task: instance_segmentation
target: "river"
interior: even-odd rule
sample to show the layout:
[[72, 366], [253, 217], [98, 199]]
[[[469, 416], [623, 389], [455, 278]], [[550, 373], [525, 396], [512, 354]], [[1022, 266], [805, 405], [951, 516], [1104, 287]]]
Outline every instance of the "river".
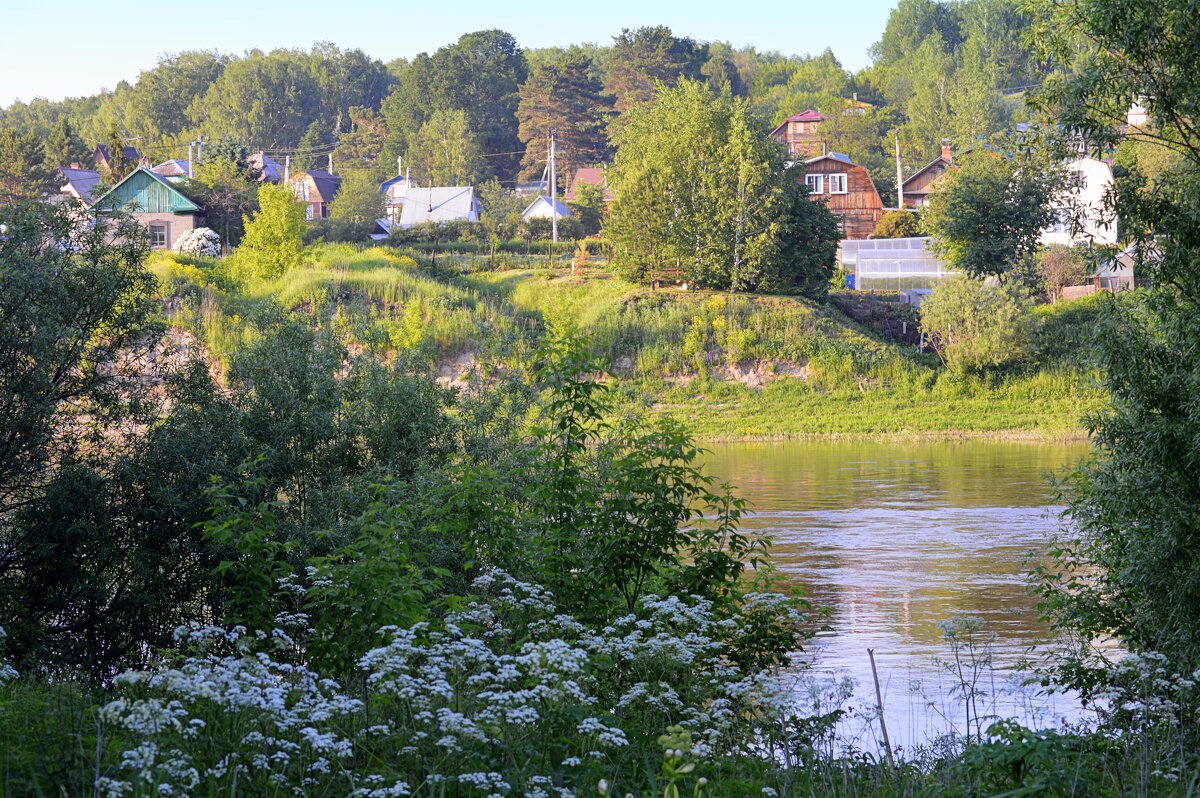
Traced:
[[841, 735], [860, 747], [874, 748], [879, 730], [869, 719], [876, 701], [867, 648], [875, 650], [891, 744], [905, 749], [966, 725], [962, 704], [954, 689], [962, 680], [941, 663], [952, 658], [941, 624], [957, 617], [981, 618], [992, 664], [970, 680], [985, 694], [978, 700], [982, 715], [1013, 716], [1029, 724], [1050, 725], [1079, 713], [1070, 699], [1012, 687], [1014, 666], [1048, 630], [1037, 620], [1026, 577], [1031, 558], [1059, 522], [1048, 477], [1084, 457], [1088, 444], [974, 441], [890, 442], [821, 440], [756, 444], [716, 444], [707, 460], [708, 469], [753, 504], [742, 525], [773, 536], [772, 560], [789, 582], [803, 589], [815, 606], [828, 608], [827, 628], [808, 644], [801, 658], [809, 664], [797, 681], [797, 702], [808, 703], [815, 684], [830, 690], [847, 676], [854, 681], [845, 706], [854, 711], [842, 722]]

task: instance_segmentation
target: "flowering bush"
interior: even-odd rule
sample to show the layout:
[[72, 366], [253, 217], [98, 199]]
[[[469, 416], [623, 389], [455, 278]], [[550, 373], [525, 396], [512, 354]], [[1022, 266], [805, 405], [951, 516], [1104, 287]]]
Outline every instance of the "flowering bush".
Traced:
[[[16, 679], [18, 675], [17, 671], [2, 657], [0, 657], [0, 686], [1, 686]], [[7, 635], [3, 627], [0, 627], [0, 648]]]
[[[384, 629], [389, 642], [362, 655], [356, 695], [303, 666], [304, 617], [284, 617], [285, 628], [251, 634], [243, 628], [189, 627], [176, 631], [179, 642], [194, 651], [179, 664], [117, 677], [119, 696], [102, 708], [101, 720], [126, 742], [118, 758], [107, 763], [96, 787], [105, 795], [268, 794], [382, 796], [430, 795], [559, 797], [590, 794], [602, 778], [617, 795], [646, 785], [648, 763], [661, 761], [669, 779], [699, 793], [704, 764], [731, 753], [753, 753], [759, 733], [786, 712], [789, 700], [779, 680], [766, 672], [746, 673], [733, 663], [723, 639], [736, 632], [741, 620], [715, 616], [711, 602], [694, 598], [644, 596], [635, 611], [597, 630], [559, 612], [553, 597], [542, 588], [494, 571], [474, 581], [478, 597], [440, 621]], [[664, 732], [674, 741], [665, 758], [660, 750]]]
[[177, 239], [174, 249], [179, 253], [199, 256], [216, 257], [220, 255], [221, 240], [218, 232], [206, 227], [199, 227], [185, 232]]

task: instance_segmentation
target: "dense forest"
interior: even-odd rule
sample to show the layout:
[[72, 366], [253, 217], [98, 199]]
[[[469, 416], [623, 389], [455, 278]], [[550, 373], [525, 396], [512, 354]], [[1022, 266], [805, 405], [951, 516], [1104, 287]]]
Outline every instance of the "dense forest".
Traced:
[[549, 127], [558, 128], [559, 174], [565, 178], [577, 167], [609, 161], [613, 137], [628, 110], [654, 95], [657, 85], [689, 77], [748, 100], [764, 131], [806, 108], [830, 112], [852, 97], [872, 105], [865, 114], [837, 117], [828, 134], [830, 147], [869, 167], [883, 197], [894, 194], [894, 130], [908, 169], [915, 170], [936, 155], [944, 138], [960, 149], [1024, 119], [1023, 91], [1040, 83], [1047, 68], [1021, 41], [1030, 21], [1015, 0], [902, 0], [889, 17], [885, 33], [872, 49], [873, 65], [854, 73], [844, 69], [830, 49], [816, 55], [786, 55], [679, 37], [663, 26], [626, 30], [606, 45], [585, 44], [530, 50], [501, 30], [477, 31], [427, 54], [386, 62], [324, 42], [306, 50], [249, 51], [238, 56], [208, 50], [169, 54], [134, 80], [92, 97], [18, 102], [0, 112], [0, 163], [12, 163], [29, 135], [44, 148], [47, 168], [85, 161], [94, 145], [121, 138], [154, 162], [187, 157], [188, 143], [201, 137], [234, 139], [252, 151], [294, 156], [299, 166], [322, 167], [331, 158], [340, 171], [366, 167], [392, 174], [399, 157], [418, 175], [473, 185], [493, 177], [508, 185], [542, 175]]

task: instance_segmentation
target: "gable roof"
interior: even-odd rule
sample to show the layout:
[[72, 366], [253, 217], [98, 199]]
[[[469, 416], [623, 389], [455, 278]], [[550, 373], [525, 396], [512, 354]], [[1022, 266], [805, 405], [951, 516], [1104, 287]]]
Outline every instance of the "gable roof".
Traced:
[[247, 163], [253, 167], [259, 170], [261, 174], [260, 179], [273, 183], [279, 183], [283, 181], [285, 171], [283, 166], [260, 151], [247, 156]]
[[380, 193], [387, 195], [389, 189], [396, 185], [404, 182], [407, 180], [406, 176], [401, 174], [387, 180], [380, 184]]
[[860, 166], [852, 161], [847, 155], [835, 152], [829, 152], [827, 154], [808, 159], [803, 162], [806, 164], [812, 164], [818, 161], [829, 159], [834, 160], [853, 166]]
[[610, 202], [614, 197], [606, 182], [605, 171], [602, 167], [587, 167], [577, 169], [565, 195], [564, 199], [569, 202], [574, 201], [577, 197], [576, 188], [579, 183], [596, 186], [603, 190], [603, 199]]
[[100, 179], [100, 173], [95, 170], [78, 169], [69, 167], [59, 167], [58, 171], [66, 181], [66, 185], [62, 186], [60, 191], [77, 197], [86, 203], [91, 204], [93, 200], [91, 193]]
[[531, 202], [522, 213], [522, 219], [527, 220], [534, 218], [550, 218], [554, 216], [561, 218], [573, 217], [572, 211], [560, 201], [546, 196], [540, 195]]
[[819, 112], [815, 110], [810, 109], [803, 112], [791, 116], [787, 118], [771, 131], [769, 135], [773, 136], [782, 130], [788, 124], [792, 122], [819, 122], [824, 120], [824, 116]]
[[[141, 158], [136, 148], [129, 146], [122, 146], [124, 156], [132, 163], [138, 164]], [[106, 144], [99, 144], [96, 148], [95, 153], [99, 156], [96, 160], [102, 160], [106, 164], [110, 161], [110, 153]]]
[[947, 169], [954, 165], [952, 160], [939, 156], [933, 160], [904, 180], [902, 185], [908, 194], [907, 187], [911, 182], [916, 180], [927, 172], [939, 166], [943, 166]]
[[151, 171], [166, 177], [184, 177], [188, 176], [189, 168], [189, 162], [185, 160], [174, 159], [170, 159], [151, 168]]
[[168, 180], [163, 176], [139, 165], [125, 177], [96, 200], [93, 204], [113, 209], [132, 207], [133, 212], [199, 213], [202, 209], [179, 190], [178, 185]]
[[305, 175], [311, 180], [316, 192], [318, 200], [324, 203], [328, 203], [332, 201], [340, 186], [341, 178], [323, 170], [294, 171], [289, 179], [293, 182], [302, 180]]
[[478, 221], [478, 205], [476, 201], [473, 187], [427, 187], [409, 186], [402, 205], [398, 226], [407, 227], [428, 222], [441, 223], [456, 221]]

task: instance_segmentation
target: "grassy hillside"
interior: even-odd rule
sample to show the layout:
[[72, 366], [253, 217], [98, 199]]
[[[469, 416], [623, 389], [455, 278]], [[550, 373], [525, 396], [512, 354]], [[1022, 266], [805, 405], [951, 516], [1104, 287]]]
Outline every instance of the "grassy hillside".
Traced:
[[810, 434], [932, 434], [953, 433], [1079, 435], [1081, 416], [1101, 402], [1079, 353], [1089, 334], [1087, 309], [1063, 307], [1043, 312], [1039, 367], [1003, 376], [954, 376], [933, 356], [880, 337], [831, 306], [793, 298], [650, 290], [593, 270], [583, 275], [548, 270], [464, 271], [431, 264], [417, 253], [330, 245], [313, 249], [311, 264], [275, 280], [239, 287], [224, 278], [220, 263], [182, 263], [167, 255], [153, 260], [172, 322], [196, 333], [219, 359], [253, 336], [255, 314], [280, 309], [308, 314], [338, 327], [355, 345], [387, 357], [405, 349], [428, 361], [449, 382], [460, 380], [472, 368], [488, 373], [521, 364], [547, 335], [583, 334], [615, 379], [623, 409], [681, 416], [699, 436], [710, 439], [800, 436]]

